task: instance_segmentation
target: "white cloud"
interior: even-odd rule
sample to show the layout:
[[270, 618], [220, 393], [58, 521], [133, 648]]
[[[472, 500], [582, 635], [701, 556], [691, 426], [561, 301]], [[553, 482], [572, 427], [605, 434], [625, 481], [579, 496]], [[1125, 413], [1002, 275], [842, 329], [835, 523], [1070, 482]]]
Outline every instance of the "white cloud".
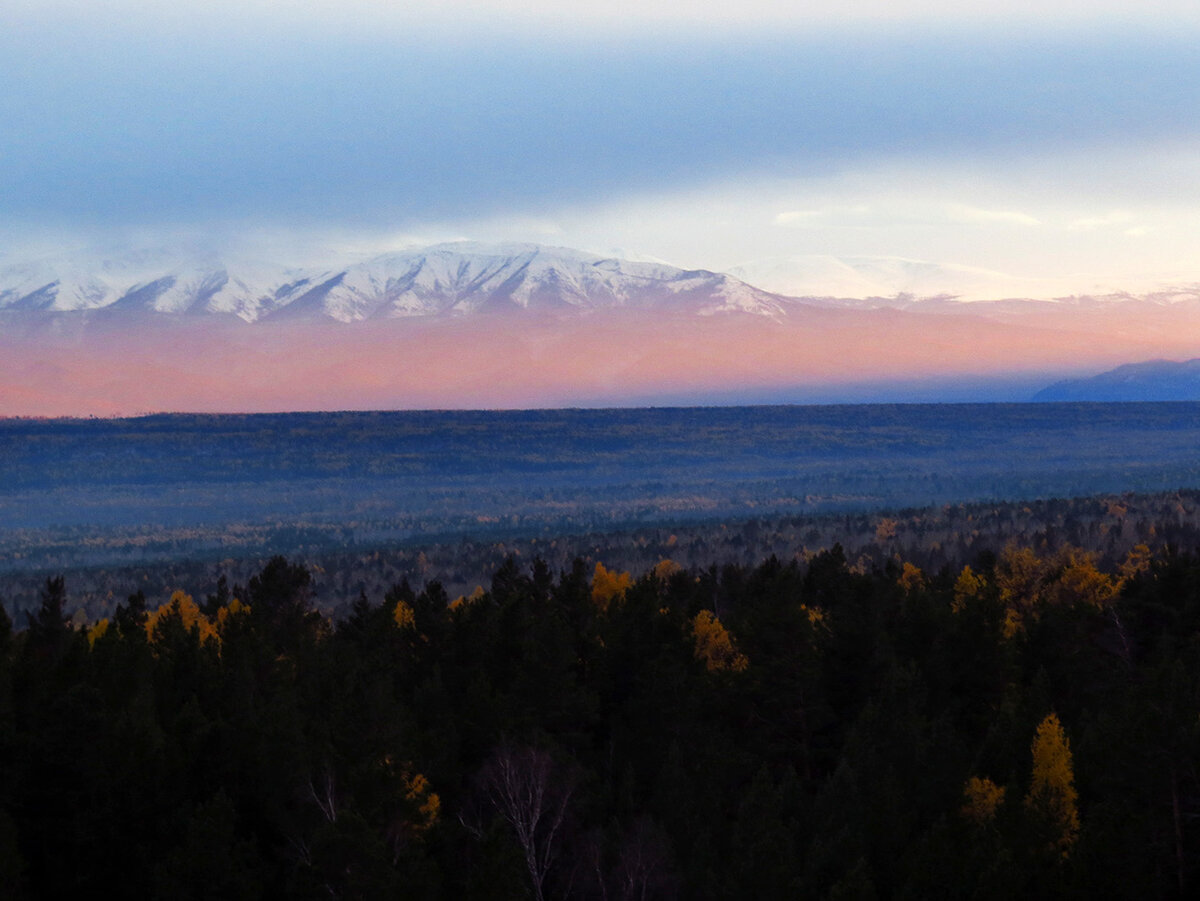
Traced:
[[[845, 166], [841, 172], [808, 178], [717, 181], [687, 189], [644, 194], [607, 203], [553, 211], [558, 243], [587, 247], [623, 246], [685, 267], [728, 268], [746, 260], [803, 255], [900, 257], [1000, 271], [1027, 278], [1078, 280], [1085, 284], [1126, 277], [1200, 280], [1200, 254], [1193, 236], [1200, 231], [1200, 164], [1191, 147], [1137, 147], [1041, 155], [1018, 159], [912, 159]], [[530, 231], [513, 239], [544, 240]], [[462, 224], [463, 233], [477, 235], [471, 224]]]
[[[5, 143], [10, 171], [50, 174], [26, 193], [23, 209], [5, 196], [9, 216], [43, 212], [60, 198], [64, 218], [108, 184], [117, 186], [104, 213], [125, 201], [136, 215], [176, 204], [164, 217], [221, 219], [258, 214], [267, 225], [303, 221], [299, 235], [257, 236], [291, 255], [289, 241], [370, 248], [462, 238], [625, 248], [688, 266], [718, 268], [762, 256], [804, 254], [900, 256], [1022, 273], [1178, 267], [1200, 275], [1200, 139], [1186, 114], [1195, 86], [1188, 40], [1140, 46], [1114, 70], [1128, 89], [1108, 107], [1111, 36], [1043, 54], [1034, 41], [1008, 42], [1034, 50], [1010, 57], [1001, 51], [1009, 37], [981, 43], [989, 65], [936, 67], [926, 60], [974, 56], [972, 41], [880, 39], [883, 63], [857, 58], [840, 39], [809, 44], [838, 65], [785, 72], [766, 51], [797, 59], [788, 31], [847, 26], [873, 38], [885, 29], [863, 26], [881, 20], [946, 27], [1023, 15], [1043, 21], [1110, 22], [1127, 15], [1149, 27], [1149, 7], [1113, 2], [878, 0], [847, 4], [747, 0], [743, 3], [537, 0], [471, 0], [399, 3], [389, 0], [184, 0], [171, 4], [141, 0], [9, 0], [0, 11], [0, 36], [8, 23], [44, 26], [7, 32], [4, 47], [34, 48], [20, 59], [26, 75], [44, 70], [44, 102], [25, 80], [6, 121], [24, 122]], [[570, 29], [643, 29], [668, 24], [622, 56], [607, 52], [621, 42], [578, 41]], [[716, 34], [704, 63], [672, 83], [688, 45], [666, 41], [689, 27]], [[491, 54], [474, 70], [467, 53], [432, 55], [400, 67], [415, 46], [440, 48], [460, 35]], [[1200, 27], [1200, 3], [1168, 2], [1153, 5], [1154, 22], [1190, 16]], [[724, 40], [737, 27], [772, 28], [780, 42]], [[76, 63], [70, 49], [91, 46], [97, 33], [114, 49]], [[269, 61], [245, 76], [228, 60], [257, 61], [260, 41], [270, 44]], [[133, 35], [162, 55], [146, 63], [119, 38]], [[190, 52], [205, 62], [165, 73], [154, 67]], [[488, 29], [502, 25], [539, 39], [506, 42]], [[1075, 133], [1045, 113], [1080, 110]], [[273, 83], [276, 57], [304, 75]], [[73, 25], [76, 41], [55, 43], [53, 25]], [[227, 190], [232, 202], [198, 214], [196, 208]], [[79, 191], [67, 189], [65, 160], [76, 160]], [[147, 42], [163, 28], [178, 28], [177, 41]], [[808, 94], [770, 93], [773, 84], [798, 84]], [[98, 176], [97, 159], [128, 181]], [[273, 165], [262, 165], [276, 145], [288, 151]], [[123, 165], [143, 148], [148, 166]], [[105, 90], [104, 74], [118, 73], [117, 90]], [[192, 40], [197, 23], [208, 29], [208, 41]], [[370, 35], [375, 43], [346, 40], [343, 33]], [[42, 167], [43, 146], [54, 146], [54, 160]], [[237, 160], [227, 177], [216, 163]], [[81, 73], [75, 91], [65, 70]], [[383, 61], [357, 70], [354, 60]], [[10, 164], [21, 149], [27, 166]]]
[[952, 204], [947, 209], [947, 216], [952, 221], [961, 223], [987, 225], [1012, 225], [1034, 227], [1041, 225], [1041, 221], [1036, 217], [1024, 212], [1012, 210], [988, 209], [958, 204]]
[[1131, 214], [1125, 211], [1114, 211], [1100, 215], [1087, 216], [1074, 219], [1067, 224], [1068, 231], [1094, 231], [1098, 229], [1110, 228], [1120, 226], [1127, 226], [1132, 218]]
[[[1096, 281], [1119, 276], [1149, 276], [1186, 281], [1200, 281], [1200, 162], [1193, 146], [1138, 147], [1101, 151], [1092, 150], [1004, 160], [991, 158], [911, 159], [844, 165], [841, 171], [806, 178], [716, 179], [697, 185], [612, 197], [602, 202], [582, 203], [577, 200], [481, 216], [397, 222], [394, 228], [240, 228], [236, 222], [200, 229], [225, 247], [257, 249], [292, 261], [328, 251], [369, 253], [450, 240], [523, 241], [601, 250], [619, 246], [626, 255], [664, 260], [686, 268], [726, 269], [748, 260], [799, 255], [900, 257], [1000, 271], [1017, 277]], [[0, 222], [0, 240], [63, 246], [53, 235]]]
[[832, 206], [818, 209], [791, 210], [778, 213], [771, 219], [774, 225], [787, 227], [818, 227], [832, 225], [860, 224], [871, 220], [872, 208], [866, 204]]
[[773, 219], [774, 225], [794, 227], [814, 224], [825, 216], [824, 211], [818, 210], [797, 210], [793, 211], [786, 211], [778, 213]]
[[843, 204], [817, 208], [791, 210], [778, 213], [772, 219], [773, 224], [789, 228], [870, 227], [909, 225], [937, 226], [948, 222], [981, 226], [1006, 226], [1037, 227], [1042, 224], [1040, 219], [1028, 213], [1016, 210], [984, 208], [961, 203], [939, 203], [918, 191], [911, 191], [889, 199], [888, 195], [876, 195], [871, 203]]

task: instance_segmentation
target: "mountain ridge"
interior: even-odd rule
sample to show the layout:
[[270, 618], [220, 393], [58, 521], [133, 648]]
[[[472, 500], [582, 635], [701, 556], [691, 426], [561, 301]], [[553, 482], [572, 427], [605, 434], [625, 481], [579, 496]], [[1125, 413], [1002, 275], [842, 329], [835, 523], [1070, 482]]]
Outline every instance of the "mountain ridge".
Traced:
[[1078, 401], [1093, 402], [1168, 401], [1200, 401], [1200, 357], [1185, 361], [1176, 361], [1161, 359], [1122, 365], [1088, 378], [1062, 380], [1046, 387], [1033, 396], [1034, 402]]
[[370, 319], [465, 315], [485, 310], [511, 309], [584, 312], [600, 308], [684, 308], [702, 316], [736, 311], [771, 317], [785, 316], [790, 299], [762, 290], [722, 272], [682, 269], [659, 263], [628, 261], [570, 249], [531, 244], [489, 245], [461, 242], [383, 254], [345, 265], [321, 267], [287, 267], [241, 261], [226, 263], [219, 258], [173, 261], [111, 258], [90, 266], [75, 259], [38, 261], [0, 267], [0, 312], [59, 313], [106, 310], [136, 310], [183, 315], [226, 312], [250, 323], [281, 316], [333, 319], [344, 323]]
[[[1140, 293], [1092, 285], [1093, 293], [1067, 290], [1065, 279], [1052, 284], [969, 267], [893, 257], [829, 257], [813, 255], [763, 259], [723, 271], [680, 268], [652, 258], [631, 259], [551, 245], [460, 241], [444, 243], [307, 266], [284, 265], [197, 249], [66, 251], [56, 257], [0, 261], [0, 313], [51, 314], [88, 312], [173, 314], [177, 316], [226, 315], [251, 323], [274, 319], [326, 319], [341, 322], [471, 315], [482, 311], [539, 311], [554, 314], [577, 314], [615, 308], [696, 314], [747, 313], [781, 321], [802, 307], [910, 310], [925, 313], [1007, 314], [1028, 311], [1033, 304], [1098, 305], [1138, 302], [1162, 306], [1200, 302], [1200, 283], [1161, 283]], [[1038, 288], [1057, 294], [1031, 296]], [[1029, 289], [1023, 296], [1005, 288]]]

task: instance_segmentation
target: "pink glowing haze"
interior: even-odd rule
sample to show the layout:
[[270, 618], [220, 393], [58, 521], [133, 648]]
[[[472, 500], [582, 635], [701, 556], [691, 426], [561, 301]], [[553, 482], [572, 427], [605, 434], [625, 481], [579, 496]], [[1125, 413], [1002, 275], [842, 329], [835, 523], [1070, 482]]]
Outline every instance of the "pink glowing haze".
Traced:
[[1200, 308], [1129, 303], [1083, 310], [1045, 303], [1015, 312], [987, 306], [938, 312], [807, 307], [783, 322], [745, 314], [661, 316], [652, 320], [631, 312], [605, 311], [582, 317], [499, 314], [425, 321], [213, 323], [205, 321], [156, 323], [129, 332], [118, 326], [81, 337], [64, 333], [5, 344], [0, 355], [0, 415], [116, 415], [165, 410], [214, 411], [546, 407], [663, 403], [992, 398], [1019, 400], [1063, 374], [1106, 369], [1132, 359], [1185, 358], [1200, 344]]
[[[1147, 359], [1200, 357], [1196, 307], [1200, 281], [1200, 7], [1193, 3], [898, 0], [894, 2], [566, 3], [543, 0], [212, 0], [14, 1], [0, 14], [0, 349], [0, 415], [105, 414], [171, 409], [242, 410], [904, 399], [1023, 399], [1045, 381]], [[327, 321], [274, 315], [283, 298], [314, 303], [351, 263], [459, 241], [578, 248], [593, 261], [620, 260], [729, 274], [772, 295], [806, 299], [786, 312], [706, 311], [666, 301], [638, 310], [586, 301], [586, 315], [562, 315], [545, 291], [511, 311], [362, 314], [352, 300], [322, 308]], [[235, 268], [203, 270], [218, 279], [203, 287], [191, 262], [155, 267], [164, 245], [211, 257], [264, 260], [305, 273], [252, 296], [254, 316], [228, 299]], [[389, 295], [403, 271], [355, 283], [357, 297]], [[188, 307], [173, 300], [185, 282], [196, 289]], [[1059, 301], [1005, 305], [1004, 297]]]

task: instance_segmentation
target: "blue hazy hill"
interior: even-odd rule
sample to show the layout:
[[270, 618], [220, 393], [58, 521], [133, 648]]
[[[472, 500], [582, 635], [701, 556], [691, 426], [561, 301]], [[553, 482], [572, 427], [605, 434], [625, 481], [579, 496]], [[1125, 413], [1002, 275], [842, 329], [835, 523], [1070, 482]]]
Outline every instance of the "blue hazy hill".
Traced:
[[1124, 365], [1089, 378], [1060, 381], [1038, 392], [1032, 399], [1036, 402], [1113, 402], [1200, 401], [1200, 358], [1181, 362], [1160, 360]]

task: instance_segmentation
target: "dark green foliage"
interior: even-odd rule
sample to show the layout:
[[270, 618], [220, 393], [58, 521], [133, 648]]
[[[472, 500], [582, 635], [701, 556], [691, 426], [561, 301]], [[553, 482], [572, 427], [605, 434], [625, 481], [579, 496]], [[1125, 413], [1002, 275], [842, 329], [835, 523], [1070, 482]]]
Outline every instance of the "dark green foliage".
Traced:
[[[981, 588], [966, 602], [955, 601], [959, 564], [932, 575], [894, 561], [872, 568], [837, 547], [802, 559], [646, 573], [620, 595], [597, 604], [582, 560], [556, 575], [542, 561], [502, 563], [485, 591], [452, 602], [438, 582], [347, 599], [345, 618], [332, 622], [313, 611], [309, 569], [274, 558], [241, 589], [218, 589], [203, 607], [220, 629], [210, 639], [172, 612], [147, 635], [145, 598], [134, 593], [104, 630], [76, 630], [64, 616], [66, 584], [48, 579], [39, 611], [21, 632], [0, 616], [0, 879], [11, 897], [79, 897], [100, 885], [121, 897], [550, 898], [819, 898], [1190, 897], [1200, 885], [1200, 558], [1166, 551], [1124, 580], [1115, 601], [1020, 599], [1020, 625], [996, 586], [997, 560], [972, 560]], [[1059, 716], [1072, 754], [1080, 828], [1064, 855], [1048, 844], [1045, 825], [1027, 805], [1034, 733], [1050, 712]], [[741, 669], [711, 668], [697, 655], [692, 625], [700, 611], [713, 611], [749, 663]], [[1005, 792], [993, 809], [966, 808], [965, 784], [974, 776]], [[535, 791], [518, 804], [501, 789], [505, 761]], [[519, 818], [531, 810], [542, 812], [528, 829]], [[234, 613], [233, 596], [252, 608]]]
[[69, 641], [70, 630], [68, 626], [65, 611], [66, 595], [64, 577], [46, 578], [45, 585], [40, 592], [40, 605], [37, 613], [28, 616], [28, 629], [27, 648], [32, 652], [44, 658], [57, 658]]
[[119, 604], [115, 609], [113, 618], [117, 629], [123, 636], [131, 637], [136, 634], [142, 633], [147, 619], [147, 600], [142, 590], [139, 589], [136, 593], [129, 595], [127, 604]]
[[262, 885], [256, 870], [257, 856], [247, 844], [245, 836], [239, 833], [234, 805], [222, 790], [210, 800], [199, 805], [187, 821], [183, 838], [154, 868], [154, 888], [157, 897], [195, 901], [249, 901], [262, 896]]

